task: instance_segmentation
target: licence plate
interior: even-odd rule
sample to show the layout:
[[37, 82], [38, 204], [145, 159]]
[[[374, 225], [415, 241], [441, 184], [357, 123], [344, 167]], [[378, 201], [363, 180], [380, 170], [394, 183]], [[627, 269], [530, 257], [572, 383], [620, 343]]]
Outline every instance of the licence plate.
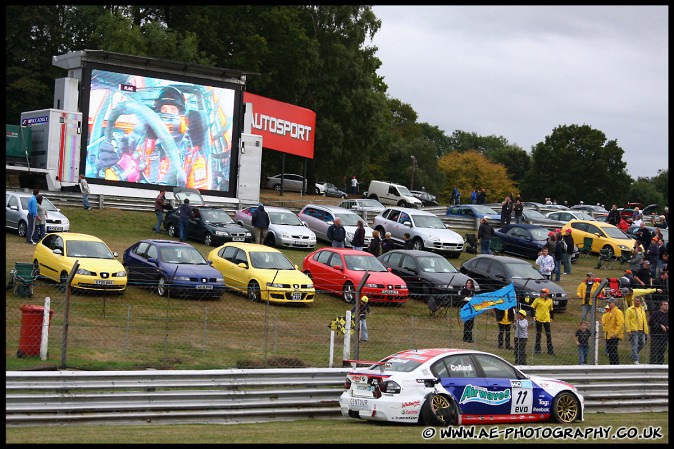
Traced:
[[294, 241], [294, 245], [297, 246], [307, 246], [307, 243], [300, 241]]
[[95, 283], [97, 285], [113, 285], [113, 281], [111, 280], [96, 280]]
[[349, 409], [354, 410], [369, 410], [368, 405], [368, 400], [366, 399], [351, 398], [350, 401], [349, 405]]
[[202, 289], [211, 290], [213, 289], [213, 285], [204, 284], [200, 284], [196, 286], [196, 289]]
[[50, 232], [60, 232], [64, 229], [61, 227], [47, 227], [47, 231]]
[[301, 300], [302, 298], [302, 293], [300, 292], [293, 292], [291, 295], [292, 300]]
[[382, 294], [389, 294], [396, 295], [400, 293], [396, 290], [384, 290], [383, 289]]
[[242, 242], [246, 239], [243, 237], [233, 237], [233, 239], [232, 240], [236, 242]]

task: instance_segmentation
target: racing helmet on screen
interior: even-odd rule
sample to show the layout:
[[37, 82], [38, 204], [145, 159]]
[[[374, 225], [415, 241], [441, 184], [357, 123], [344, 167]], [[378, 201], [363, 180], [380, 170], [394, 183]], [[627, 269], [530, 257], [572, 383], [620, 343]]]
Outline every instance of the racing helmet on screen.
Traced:
[[[172, 86], [167, 86], [162, 88], [154, 103], [154, 109], [166, 126], [178, 145], [187, 128], [187, 121], [185, 115], [186, 108], [185, 99], [182, 93], [176, 88]], [[164, 105], [175, 106], [178, 110], [178, 114], [163, 112], [161, 110]]]

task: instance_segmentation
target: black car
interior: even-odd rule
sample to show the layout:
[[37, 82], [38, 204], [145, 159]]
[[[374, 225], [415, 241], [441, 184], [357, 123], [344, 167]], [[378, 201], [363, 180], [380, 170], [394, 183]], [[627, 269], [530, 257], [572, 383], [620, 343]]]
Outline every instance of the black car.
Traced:
[[494, 232], [494, 235], [500, 239], [503, 252], [531, 259], [537, 259], [538, 253], [543, 247], [547, 241], [549, 230], [541, 226], [522, 223], [518, 224], [514, 224], [506, 225]]
[[[190, 206], [190, 218], [188, 222], [187, 233], [187, 238], [202, 242], [208, 246], [218, 246], [226, 242], [236, 241], [241, 242], [254, 242], [254, 237], [252, 233], [245, 228], [234, 221], [224, 209], [212, 206]], [[179, 237], [179, 208], [178, 208], [167, 213], [163, 224], [168, 233], [170, 237]]]
[[433, 207], [439, 206], [436, 196], [424, 191], [411, 190], [412, 195], [417, 198], [421, 201], [424, 207], [428, 206]]
[[513, 282], [517, 295], [518, 307], [531, 311], [530, 305], [536, 297], [540, 296], [541, 289], [548, 288], [553, 301], [554, 311], [558, 312], [566, 310], [568, 301], [568, 295], [561, 287], [550, 280], [545, 279], [529, 262], [512, 257], [489, 255], [479, 255], [461, 264], [460, 272], [471, 277], [480, 284], [482, 292], [495, 291]]
[[[392, 250], [378, 257], [384, 266], [391, 269], [393, 273], [405, 280], [408, 287], [410, 296], [427, 301], [429, 297], [434, 296], [438, 304], [442, 303], [444, 299], [449, 299], [452, 305], [458, 304], [461, 300], [459, 293], [466, 283], [471, 278], [461, 273], [442, 255], [422, 250]], [[476, 292], [480, 290], [479, 284], [474, 282]]]

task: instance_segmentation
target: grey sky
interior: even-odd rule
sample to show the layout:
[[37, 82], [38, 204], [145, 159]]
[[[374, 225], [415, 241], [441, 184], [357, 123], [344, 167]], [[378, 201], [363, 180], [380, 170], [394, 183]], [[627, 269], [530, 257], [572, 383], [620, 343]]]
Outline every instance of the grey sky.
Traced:
[[560, 125], [588, 125], [603, 132], [609, 140], [615, 140], [623, 150], [628, 173], [634, 178], [656, 176], [658, 169], [668, 168], [668, 6], [374, 6], [373, 10], [383, 24], [372, 42], [379, 48], [376, 54], [383, 64], [378, 71], [388, 86], [388, 95], [410, 105], [419, 115], [419, 121], [437, 126], [449, 136], [456, 130], [503, 137], [528, 152]]

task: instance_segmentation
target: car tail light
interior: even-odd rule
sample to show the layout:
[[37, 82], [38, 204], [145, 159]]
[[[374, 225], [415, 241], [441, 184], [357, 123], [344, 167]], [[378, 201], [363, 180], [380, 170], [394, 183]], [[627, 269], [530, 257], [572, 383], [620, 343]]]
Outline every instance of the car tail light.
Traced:
[[398, 394], [402, 391], [400, 385], [393, 381], [384, 381], [379, 387], [379, 388], [383, 393], [394, 394]]
[[347, 377], [345, 380], [344, 385], [344, 389], [345, 391], [350, 389], [351, 387], [351, 380]]

